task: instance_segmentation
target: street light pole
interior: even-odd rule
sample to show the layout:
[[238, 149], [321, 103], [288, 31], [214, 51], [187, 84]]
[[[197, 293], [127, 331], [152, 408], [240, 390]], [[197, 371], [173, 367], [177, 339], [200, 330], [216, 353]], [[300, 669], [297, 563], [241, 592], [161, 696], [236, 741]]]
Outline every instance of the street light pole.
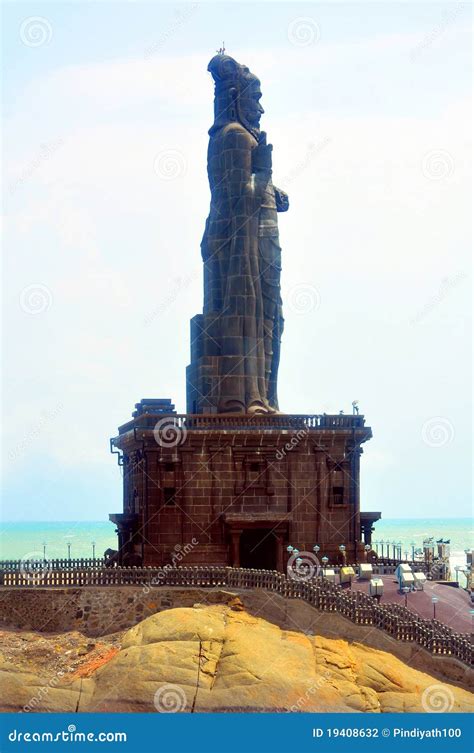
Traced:
[[67, 542], [68, 554], [68, 560], [72, 559], [71, 558], [71, 543], [69, 542]]
[[46, 542], [43, 542], [42, 547], [43, 545], [43, 559], [46, 560]]
[[403, 591], [405, 598], [405, 603], [404, 605], [406, 609], [407, 607], [407, 600], [408, 594], [410, 590], [410, 588], [405, 586], [404, 588], [403, 586]]
[[329, 560], [327, 556], [323, 556], [322, 559], [323, 568], [321, 568], [321, 581], [323, 581], [324, 577], [324, 571], [327, 567]]
[[433, 596], [432, 598], [433, 610], [433, 620], [437, 619], [436, 618], [436, 605], [439, 600], [437, 597]]

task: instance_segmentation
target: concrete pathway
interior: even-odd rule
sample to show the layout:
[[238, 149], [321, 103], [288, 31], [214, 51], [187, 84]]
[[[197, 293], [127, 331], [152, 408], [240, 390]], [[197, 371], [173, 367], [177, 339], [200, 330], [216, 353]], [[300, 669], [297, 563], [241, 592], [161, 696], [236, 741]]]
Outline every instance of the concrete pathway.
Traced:
[[[422, 617], [429, 620], [433, 618], [433, 610], [432, 597], [436, 596], [439, 600], [436, 605], [436, 619], [444, 623], [460, 634], [473, 632], [474, 626], [474, 616], [469, 613], [474, 607], [471, 603], [469, 594], [461, 588], [444, 585], [431, 581], [427, 581], [424, 586], [424, 590], [410, 592], [407, 597], [407, 607]], [[393, 575], [380, 576], [384, 583], [384, 594], [380, 603], [394, 603], [405, 604], [405, 595], [398, 592], [398, 584]], [[368, 593], [368, 581], [355, 579], [352, 583], [352, 589]]]

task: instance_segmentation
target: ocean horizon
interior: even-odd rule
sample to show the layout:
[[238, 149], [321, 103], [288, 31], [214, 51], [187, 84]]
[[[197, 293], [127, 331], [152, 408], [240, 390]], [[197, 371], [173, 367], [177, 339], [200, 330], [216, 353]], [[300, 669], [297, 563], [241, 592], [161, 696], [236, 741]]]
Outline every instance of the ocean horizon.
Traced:
[[[0, 559], [4, 560], [42, 557], [45, 548], [47, 558], [62, 558], [68, 556], [68, 542], [71, 546], [71, 558], [92, 557], [94, 541], [96, 556], [101, 556], [107, 548], [117, 549], [117, 538], [114, 524], [106, 520], [94, 521], [3, 521], [0, 526]], [[473, 519], [469, 517], [462, 518], [404, 518], [382, 519], [375, 527], [373, 541], [388, 540], [402, 543], [402, 553], [411, 552], [412, 542], [418, 548], [422, 546], [423, 539], [432, 536], [436, 539], [442, 538], [451, 540], [450, 551], [452, 565], [465, 563], [465, 550], [473, 548], [474, 540]]]

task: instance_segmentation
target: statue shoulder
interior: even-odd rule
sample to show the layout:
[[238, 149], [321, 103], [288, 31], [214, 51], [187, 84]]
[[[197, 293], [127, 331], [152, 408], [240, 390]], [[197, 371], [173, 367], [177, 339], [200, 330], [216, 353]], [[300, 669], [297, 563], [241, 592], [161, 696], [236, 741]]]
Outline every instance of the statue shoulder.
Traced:
[[227, 148], [254, 149], [257, 145], [257, 141], [253, 135], [243, 126], [237, 122], [231, 122], [220, 129], [214, 136], [215, 139], [219, 139]]

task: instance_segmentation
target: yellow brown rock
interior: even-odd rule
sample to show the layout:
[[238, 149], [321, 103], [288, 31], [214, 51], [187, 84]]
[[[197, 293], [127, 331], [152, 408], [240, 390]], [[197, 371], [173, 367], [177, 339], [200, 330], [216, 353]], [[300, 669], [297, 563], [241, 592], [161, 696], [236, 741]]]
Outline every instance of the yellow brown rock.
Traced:
[[[25, 707], [30, 711], [125, 711], [155, 712], [186, 711], [202, 712], [237, 711], [374, 712], [474, 711], [474, 695], [410, 667], [390, 654], [358, 644], [285, 630], [230, 605], [174, 609], [153, 615], [126, 632], [123, 637], [121, 650], [104, 654], [104, 663], [91, 673], [76, 671], [72, 677], [62, 676], [51, 685], [51, 678], [4, 661], [0, 666], [1, 711], [15, 711]], [[38, 701], [31, 706], [32, 696]]]

